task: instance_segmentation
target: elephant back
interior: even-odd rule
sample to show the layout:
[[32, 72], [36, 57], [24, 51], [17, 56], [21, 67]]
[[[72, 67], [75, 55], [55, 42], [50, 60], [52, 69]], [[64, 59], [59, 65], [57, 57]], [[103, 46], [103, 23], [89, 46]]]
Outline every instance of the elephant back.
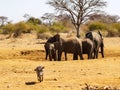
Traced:
[[100, 44], [104, 43], [103, 42], [102, 34], [100, 32], [96, 33], [98, 32], [93, 32], [89, 31], [91, 32], [86, 33], [86, 38], [88, 38], [92, 40], [95, 44], [97, 46]]
[[79, 39], [75, 38], [69, 38], [71, 39], [64, 40], [62, 47], [63, 51], [67, 52], [68, 53], [77, 53], [81, 52], [81, 41]]

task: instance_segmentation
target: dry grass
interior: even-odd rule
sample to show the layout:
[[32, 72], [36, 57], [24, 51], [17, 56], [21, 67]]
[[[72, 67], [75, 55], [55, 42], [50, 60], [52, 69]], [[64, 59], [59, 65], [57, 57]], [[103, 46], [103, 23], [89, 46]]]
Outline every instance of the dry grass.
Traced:
[[[85, 87], [85, 83], [92, 85], [105, 86], [107, 86], [120, 87], [120, 47], [119, 49], [120, 43], [120, 38], [106, 38], [104, 39], [105, 45], [105, 58], [101, 58], [101, 55], [99, 55], [99, 59], [91, 60], [87, 60], [85, 56], [85, 60], [81, 60], [75, 61], [72, 60], [72, 55], [68, 55], [69, 60], [68, 61], [64, 61], [64, 54], [63, 57], [63, 61], [59, 62], [58, 61], [54, 62], [55, 61], [50, 62], [45, 60], [45, 55], [44, 48], [43, 44], [38, 44], [45, 41], [39, 40], [38, 40], [33, 36], [28, 37], [30, 38], [25, 38], [11, 39], [0, 40], [0, 90], [51, 90], [81, 90], [81, 88]], [[35, 74], [34, 69], [35, 67], [41, 65], [45, 66], [44, 73], [44, 81], [41, 83], [38, 82], [36, 76], [36, 72]], [[36, 82], [36, 84], [32, 85], [28, 85], [24, 84], [27, 82]], [[27, 52], [29, 52], [25, 55], [22, 55], [20, 51]]]

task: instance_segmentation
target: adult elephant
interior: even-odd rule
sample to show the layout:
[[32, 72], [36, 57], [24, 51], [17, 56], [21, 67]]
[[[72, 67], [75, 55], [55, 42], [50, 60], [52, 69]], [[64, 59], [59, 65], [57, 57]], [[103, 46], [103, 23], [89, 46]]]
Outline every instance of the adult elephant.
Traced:
[[60, 36], [61, 35], [57, 34], [55, 35], [54, 36], [49, 38], [46, 42], [44, 46], [46, 52], [46, 56], [45, 59], [47, 60], [48, 55], [50, 55], [50, 51], [54, 49], [49, 50], [51, 49], [49, 48], [54, 48], [51, 46], [54, 46], [49, 44], [51, 43], [55, 43], [53, 42], [59, 41], [60, 37]]
[[[88, 58], [88, 59], [92, 59], [93, 57], [92, 56], [93, 50], [94, 52], [95, 47], [94, 43], [89, 39], [87, 38], [83, 38], [85, 39], [81, 39], [82, 43], [82, 54], [87, 54]], [[74, 54], [73, 57], [75, 60], [78, 60], [78, 55]]]
[[[60, 47], [58, 51], [58, 59], [60, 62], [62, 53], [63, 51], [65, 54], [65, 60], [67, 60], [67, 53], [70, 53], [75, 54], [80, 56], [80, 59], [83, 59], [82, 52], [82, 45], [81, 41], [77, 38], [72, 38], [67, 40], [61, 39], [60, 40], [60, 44], [59, 42]], [[73, 57], [73, 59], [76, 59], [76, 57]]]
[[86, 33], [86, 38], [88, 38], [92, 40], [93, 41], [95, 45], [94, 54], [94, 58], [98, 58], [99, 48], [101, 48], [101, 54], [103, 58], [104, 56], [104, 45], [102, 35], [99, 30], [97, 34], [97, 32], [93, 32], [89, 31], [91, 32]]

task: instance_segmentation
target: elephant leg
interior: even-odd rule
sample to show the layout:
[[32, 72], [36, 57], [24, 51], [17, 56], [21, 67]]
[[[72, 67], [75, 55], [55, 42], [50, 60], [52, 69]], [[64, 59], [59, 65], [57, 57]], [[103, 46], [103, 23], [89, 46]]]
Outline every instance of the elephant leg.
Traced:
[[92, 59], [92, 54], [90, 52], [88, 55], [88, 59]]
[[90, 54], [86, 54], [88, 55], [88, 59], [90, 59]]
[[53, 56], [54, 61], [58, 60], [57, 59], [56, 49], [55, 51], [54, 49]]
[[52, 54], [50, 50], [49, 52], [49, 58], [51, 62], [52, 60]]
[[93, 59], [92, 52], [93, 54], [93, 49], [91, 49], [88, 53], [88, 59]]
[[96, 52], [96, 58], [98, 58], [99, 48]]
[[98, 59], [96, 58], [98, 58], [99, 49], [100, 48], [94, 50], [94, 58]]
[[94, 60], [96, 57], [96, 50], [94, 50], [93, 55]]
[[46, 54], [45, 60], [46, 59], [47, 61], [48, 52], [47, 48], [46, 50], [45, 48]]
[[102, 59], [103, 57], [104, 59], [104, 45], [102, 43], [101, 48]]
[[56, 54], [54, 54], [54, 61], [56, 61]]
[[82, 53], [80, 53], [79, 56], [82, 61], [84, 59]]
[[73, 60], [78, 60], [78, 55], [74, 53], [73, 56]]
[[68, 53], [64, 52], [65, 56], [65, 60], [67, 61], [67, 54]]
[[58, 51], [58, 61], [61, 61], [61, 57], [62, 53], [61, 51]]

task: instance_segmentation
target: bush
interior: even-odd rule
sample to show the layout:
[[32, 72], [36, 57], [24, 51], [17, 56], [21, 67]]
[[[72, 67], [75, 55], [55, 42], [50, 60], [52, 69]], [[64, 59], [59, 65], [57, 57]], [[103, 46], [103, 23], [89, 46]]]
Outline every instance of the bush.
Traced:
[[57, 33], [61, 32], [65, 32], [66, 30], [66, 29], [63, 25], [62, 23], [58, 22], [54, 22], [53, 25], [50, 26], [50, 30], [52, 33], [57, 32]]
[[120, 33], [120, 23], [115, 23], [111, 26], [116, 29], [117, 29], [118, 33]]
[[12, 24], [8, 24], [4, 26], [2, 32], [4, 34], [10, 34], [14, 32], [15, 28], [16, 27]]
[[4, 29], [0, 29], [0, 34], [2, 34], [3, 30]]
[[120, 23], [114, 23], [110, 25], [108, 31], [108, 35], [106, 36], [112, 37], [116, 36], [120, 36]]
[[37, 25], [37, 24], [40, 25], [42, 23], [40, 19], [34, 17], [30, 17], [27, 22], [32, 24]]
[[40, 25], [39, 27], [38, 25], [36, 29], [38, 33], [42, 33], [47, 32], [49, 31], [48, 27], [45, 25]]
[[30, 25], [24, 22], [18, 22], [20, 23], [16, 23], [15, 26], [14, 37], [17, 37], [21, 35], [21, 33], [30, 33], [31, 29]]
[[91, 22], [89, 26], [88, 24], [88, 28], [90, 31], [99, 30], [106, 30], [107, 29], [107, 25], [105, 23], [97, 22], [92, 22], [92, 24]]

